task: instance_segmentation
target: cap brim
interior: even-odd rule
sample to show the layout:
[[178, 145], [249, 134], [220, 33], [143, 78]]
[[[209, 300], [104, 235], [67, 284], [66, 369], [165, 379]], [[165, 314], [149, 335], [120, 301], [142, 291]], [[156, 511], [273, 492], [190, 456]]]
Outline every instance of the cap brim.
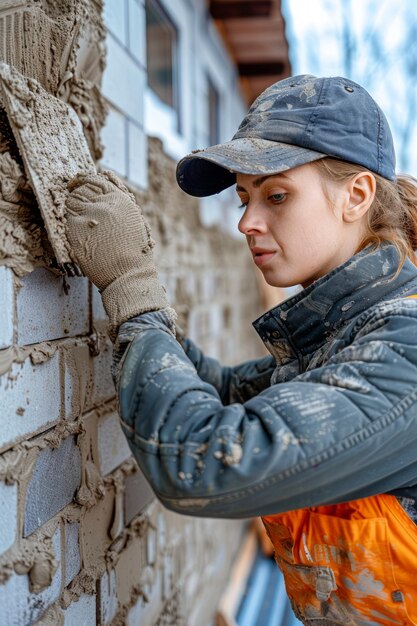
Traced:
[[182, 159], [177, 166], [177, 181], [182, 190], [190, 195], [198, 197], [209, 196], [220, 192], [234, 184], [236, 180], [236, 173], [265, 175], [277, 173], [323, 158], [328, 155], [297, 146], [258, 138], [238, 138], [222, 144], [215, 145], [203, 150], [193, 152]]

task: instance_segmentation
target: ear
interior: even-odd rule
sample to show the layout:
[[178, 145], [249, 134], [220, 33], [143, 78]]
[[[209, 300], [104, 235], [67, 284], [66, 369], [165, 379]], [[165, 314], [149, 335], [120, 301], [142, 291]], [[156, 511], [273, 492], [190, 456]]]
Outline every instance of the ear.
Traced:
[[347, 182], [348, 202], [343, 211], [343, 221], [350, 223], [354, 222], [362, 218], [368, 211], [374, 199], [376, 190], [376, 180], [374, 175], [368, 171], [362, 171], [357, 174]]

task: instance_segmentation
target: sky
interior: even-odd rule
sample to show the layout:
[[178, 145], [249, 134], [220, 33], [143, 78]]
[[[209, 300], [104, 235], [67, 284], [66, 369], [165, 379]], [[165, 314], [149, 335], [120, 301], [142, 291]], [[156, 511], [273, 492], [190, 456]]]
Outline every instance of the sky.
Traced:
[[406, 172], [417, 177], [417, 152], [414, 148], [417, 142], [417, 5], [415, 0], [283, 0], [282, 4], [293, 74], [343, 75], [359, 83], [369, 91], [383, 110], [389, 122], [394, 138], [397, 156], [397, 172]]

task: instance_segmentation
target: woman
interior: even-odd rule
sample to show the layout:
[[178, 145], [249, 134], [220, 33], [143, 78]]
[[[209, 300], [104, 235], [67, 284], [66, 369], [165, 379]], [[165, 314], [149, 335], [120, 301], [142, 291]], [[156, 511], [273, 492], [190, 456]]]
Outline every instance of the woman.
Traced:
[[113, 176], [78, 177], [70, 185], [68, 236], [80, 267], [100, 289], [116, 343], [114, 365], [123, 427], [135, 457], [159, 498], [167, 508], [190, 515], [232, 518], [261, 515], [271, 539], [295, 613], [304, 624], [417, 624], [416, 560], [417, 540], [417, 300], [417, 271], [413, 249], [417, 246], [417, 192], [415, 179], [395, 175], [395, 158], [391, 134], [383, 112], [364, 89], [347, 79], [298, 76], [273, 84], [256, 100], [231, 141], [187, 156], [178, 164], [178, 181], [183, 190], [195, 196], [211, 195], [235, 183], [243, 211], [239, 227], [245, 235], [254, 260], [269, 284], [281, 287], [300, 284], [304, 290], [259, 318], [254, 325], [272, 356], [229, 369], [204, 356], [190, 340], [175, 341], [174, 314], [157, 279], [148, 229], [132, 197]]

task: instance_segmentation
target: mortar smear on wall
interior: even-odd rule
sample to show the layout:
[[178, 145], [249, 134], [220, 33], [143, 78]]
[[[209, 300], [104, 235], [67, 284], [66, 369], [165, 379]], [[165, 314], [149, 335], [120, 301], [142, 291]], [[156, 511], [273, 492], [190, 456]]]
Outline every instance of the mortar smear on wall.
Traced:
[[[27, 584], [31, 575], [36, 592], [30, 596], [30, 606], [37, 601], [36, 626], [63, 625], [66, 607], [74, 606], [77, 600], [96, 595], [92, 623], [103, 623], [106, 616], [114, 626], [121, 624], [183, 624], [191, 614], [201, 616], [192, 623], [209, 623], [214, 605], [228, 574], [227, 567], [239, 542], [239, 531], [223, 522], [188, 520], [165, 511], [147, 492], [145, 513], [143, 501], [128, 502], [130, 480], [138, 477], [136, 463], [115, 454], [118, 466], [106, 475], [100, 466], [97, 431], [101, 418], [105, 424], [115, 410], [114, 393], [100, 388], [105, 378], [102, 372], [110, 370], [110, 351], [101, 336], [93, 340], [93, 327], [104, 333], [104, 324], [97, 322], [89, 293], [83, 298], [91, 323], [82, 336], [64, 337], [30, 346], [13, 346], [2, 356], [6, 373], [0, 384], [2, 394], [21, 365], [40, 368], [57, 362], [56, 377], [57, 422], [44, 423], [44, 433], [32, 432], [0, 456], [0, 479], [19, 487], [17, 540], [0, 557], [0, 576]], [[215, 229], [203, 230], [198, 218], [198, 201], [185, 196], [175, 184], [175, 164], [165, 156], [159, 142], [150, 141], [150, 183], [148, 192], [143, 194], [144, 210], [159, 241], [158, 256], [159, 267], [171, 286], [171, 301], [183, 305], [185, 316], [196, 314], [196, 327], [205, 341], [227, 351], [222, 328], [214, 335], [209, 307], [221, 307], [226, 299], [241, 303], [235, 315], [256, 316], [255, 307], [248, 297], [251, 276], [243, 247]], [[38, 81], [50, 93], [73, 106], [82, 123], [94, 160], [100, 157], [99, 132], [106, 111], [98, 88], [104, 63], [104, 31], [101, 21], [102, 3], [98, 0], [9, 0], [0, 2], [0, 24], [26, 23], [26, 46], [37, 37], [43, 42], [56, 41], [55, 65], [50, 76], [21, 54], [15, 66], [21, 73]], [[21, 275], [26, 281], [35, 267], [50, 264], [43, 226], [9, 128], [4, 131], [0, 114], [0, 262], [14, 270], [16, 291]], [[24, 538], [24, 506], [33, 470], [43, 451], [43, 460], [61, 448], [63, 458], [69, 436], [80, 450], [80, 484], [73, 501]], [[82, 567], [67, 578], [65, 548], [70, 544], [65, 540], [67, 525], [76, 524], [79, 554], [69, 554]], [[10, 50], [24, 41], [16, 37], [5, 46], [0, 45], [0, 59], [13, 66]], [[240, 342], [234, 325], [239, 360], [246, 357], [241, 346], [252, 350], [250, 338]], [[213, 575], [210, 564], [217, 563], [220, 554], [228, 564]], [[57, 475], [50, 485], [58, 489], [65, 475]], [[240, 285], [244, 285], [244, 301], [236, 298]], [[28, 411], [9, 418], [25, 420]], [[43, 303], [34, 299], [33, 306], [41, 308]], [[208, 278], [203, 278], [208, 266], [212, 269]], [[194, 592], [187, 595], [191, 578]], [[40, 461], [37, 480], [43, 466]]]
[[[62, 0], [58, 2], [27, 0], [3, 0], [0, 4], [0, 60], [9, 64], [25, 76], [37, 80], [47, 92], [72, 106], [81, 121], [93, 158], [98, 159], [103, 152], [98, 133], [104, 122], [107, 107], [99, 89], [105, 62], [105, 32], [101, 16], [102, 0]], [[22, 169], [22, 161], [4, 111], [4, 104], [0, 98], [0, 263], [11, 267], [17, 275], [23, 275], [39, 265], [50, 266], [53, 259], [52, 251], [46, 237], [33, 194]], [[35, 150], [30, 139], [25, 144], [25, 151]]]
[[68, 193], [66, 186], [69, 180], [78, 173], [86, 174], [97, 172], [81, 129], [81, 124], [75, 112], [64, 103], [48, 94], [37, 81], [24, 77], [15, 69], [4, 63], [0, 63], [0, 88], [11, 126], [32, 187], [38, 200], [46, 228], [57, 259], [60, 264], [72, 262], [65, 231], [65, 201]]

